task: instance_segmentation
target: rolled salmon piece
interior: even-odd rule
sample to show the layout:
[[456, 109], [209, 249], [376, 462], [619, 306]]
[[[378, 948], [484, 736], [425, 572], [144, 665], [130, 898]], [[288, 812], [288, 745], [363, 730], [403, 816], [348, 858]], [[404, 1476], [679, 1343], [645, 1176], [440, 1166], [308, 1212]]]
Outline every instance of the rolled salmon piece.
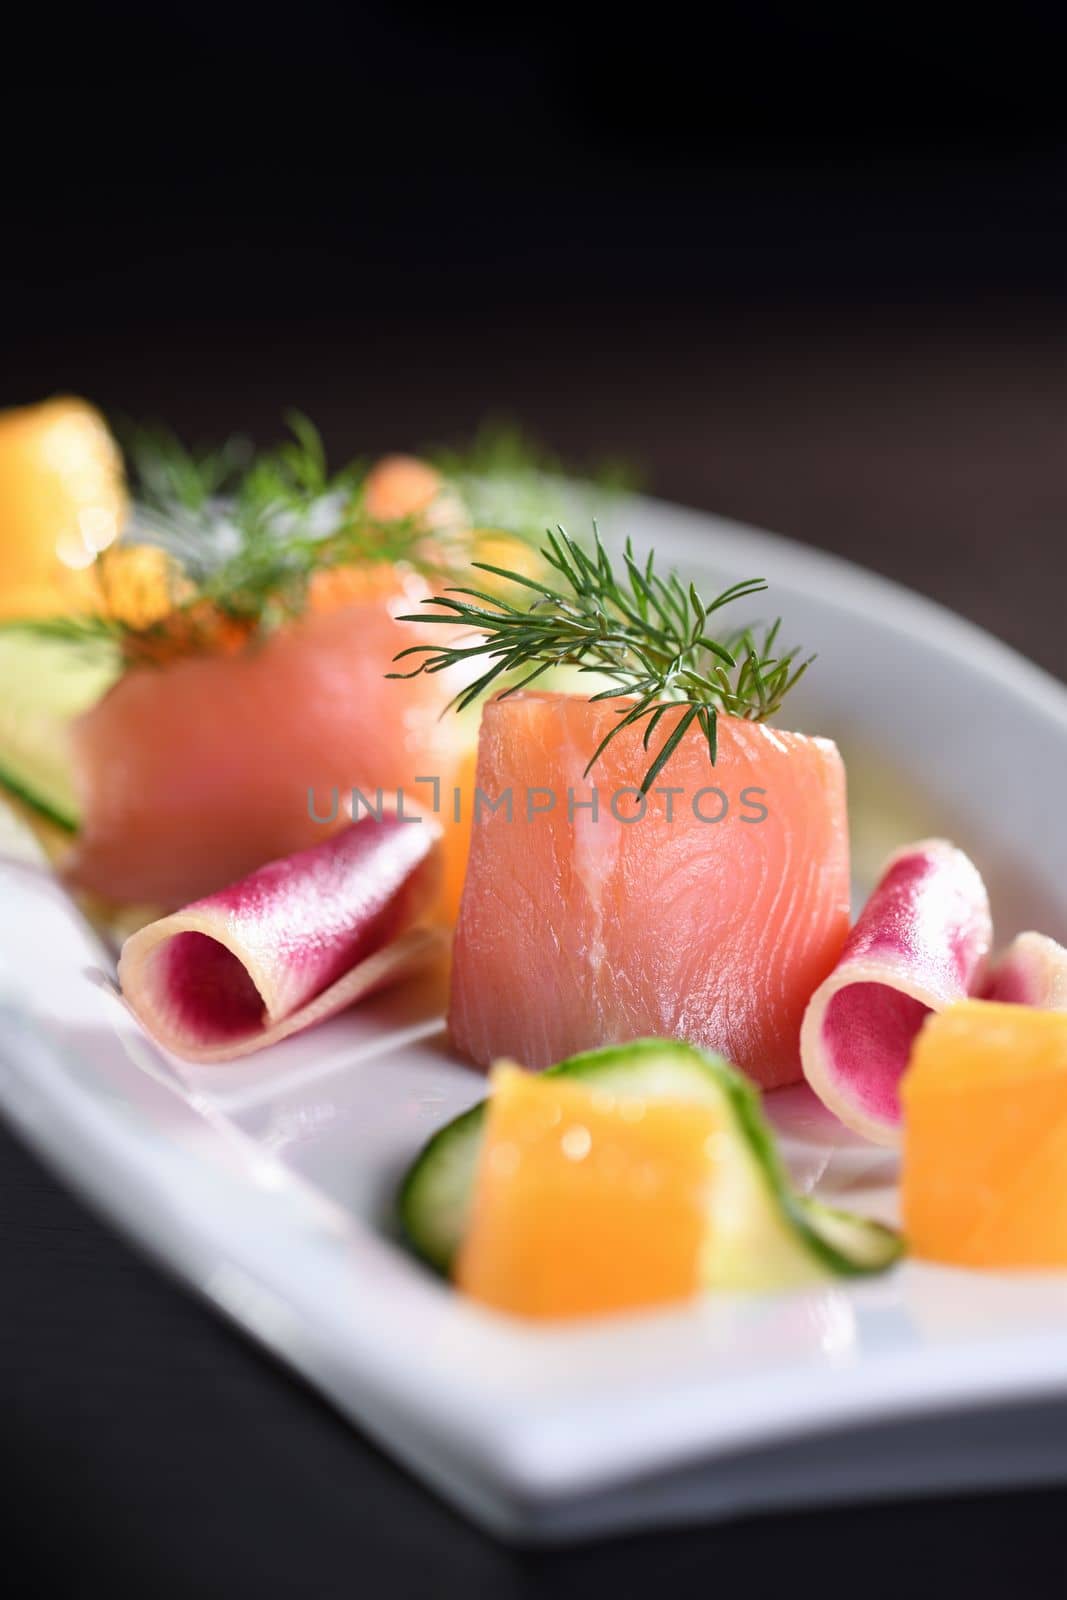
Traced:
[[588, 756], [618, 724], [618, 704], [529, 689], [488, 702], [481, 722], [471, 849], [454, 948], [449, 1018], [455, 1048], [481, 1066], [506, 1056], [537, 1070], [581, 1052], [642, 1037], [677, 1038], [724, 1055], [766, 1089], [801, 1080], [800, 1028], [807, 1000], [833, 969], [846, 940], [849, 919], [849, 857], [844, 766], [833, 742], [720, 714], [716, 766], [711, 769], [706, 741], [695, 725], [681, 738], [658, 785], [642, 804], [636, 789], [650, 760], [638, 725], [619, 731], [587, 775]]
[[[316, 845], [342, 816], [337, 804], [357, 789], [373, 803], [378, 789], [387, 798], [402, 789], [413, 801], [428, 793], [416, 775], [438, 775], [446, 818], [454, 782], [470, 742], [470, 732], [459, 717], [441, 721], [441, 713], [465, 677], [447, 672], [396, 682], [384, 677], [399, 649], [436, 632], [397, 620], [432, 592], [416, 573], [374, 570], [356, 575], [366, 596], [306, 614], [234, 654], [183, 655], [159, 665], [133, 665], [71, 728], [72, 758], [82, 825], [62, 872], [72, 886], [121, 904], [144, 904], [173, 912], [269, 862]], [[340, 587], [341, 570], [329, 574]]]
[[898, 1144], [901, 1117], [898, 1089], [914, 1039], [926, 1017], [973, 993], [982, 980], [992, 937], [990, 907], [984, 883], [971, 860], [948, 841], [931, 839], [904, 847], [890, 858], [876, 887], [848, 937], [836, 967], [810, 998], [800, 1033], [803, 1074], [818, 1096], [848, 1127], [879, 1144]]
[[417, 926], [437, 894], [440, 871], [439, 828], [430, 818], [367, 815], [309, 850], [266, 864], [239, 881], [141, 929], [125, 942], [118, 968], [121, 990], [133, 1012], [158, 1043], [189, 1062], [219, 1062], [246, 1055], [321, 1021], [425, 964], [443, 945], [441, 931]]
[[980, 998], [1052, 1010], [1067, 1010], [1067, 950], [1051, 938], [1029, 930], [1018, 935], [994, 962], [981, 989]]

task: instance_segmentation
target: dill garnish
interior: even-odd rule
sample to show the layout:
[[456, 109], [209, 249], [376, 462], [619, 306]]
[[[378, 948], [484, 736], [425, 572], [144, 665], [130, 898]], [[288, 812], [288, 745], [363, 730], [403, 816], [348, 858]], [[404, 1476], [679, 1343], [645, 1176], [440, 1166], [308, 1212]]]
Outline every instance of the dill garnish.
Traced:
[[300, 613], [306, 602], [308, 582], [316, 572], [338, 566], [402, 562], [420, 569], [441, 571], [441, 561], [426, 558], [426, 522], [415, 516], [386, 522], [369, 517], [363, 502], [364, 465], [354, 461], [331, 475], [320, 434], [306, 417], [292, 412], [287, 419], [293, 437], [271, 450], [253, 454], [243, 440], [234, 440], [217, 451], [196, 455], [163, 430], [135, 433], [128, 446], [135, 495], [133, 511], [122, 542], [157, 545], [170, 556], [193, 591], [181, 603], [183, 608], [207, 603], [226, 617], [269, 627]]
[[17, 617], [0, 620], [0, 635], [21, 634], [62, 643], [70, 650], [72, 659], [79, 659], [89, 668], [121, 670], [123, 645], [122, 630], [110, 619], [96, 615], [72, 615], [56, 617]]
[[[576, 487], [555, 459], [526, 441], [516, 429], [497, 424], [482, 428], [469, 449], [429, 457], [430, 498], [409, 515], [376, 515], [384, 502], [374, 494], [375, 468], [359, 460], [331, 472], [321, 436], [306, 416], [293, 412], [286, 417], [291, 436], [272, 448], [256, 451], [248, 439], [236, 436], [215, 449], [191, 450], [165, 427], [126, 426], [119, 430], [128, 464], [131, 504], [119, 539], [95, 558], [98, 614], [25, 621], [27, 630], [85, 645], [110, 643], [125, 662], [163, 663], [184, 655], [237, 649], [300, 615], [310, 603], [344, 594], [346, 578], [313, 591], [313, 580], [332, 571], [396, 567], [421, 573], [439, 582], [458, 581], [479, 552], [504, 563], [536, 566], [540, 531], [576, 501]], [[604, 476], [597, 492], [610, 492]], [[578, 496], [595, 486], [577, 485]]]
[[257, 452], [241, 437], [210, 451], [191, 451], [164, 427], [123, 429], [131, 491], [131, 506], [119, 540], [97, 555], [95, 566], [101, 613], [21, 621], [25, 630], [74, 643], [113, 641], [126, 662], [163, 662], [185, 654], [236, 648], [304, 612], [313, 577], [330, 569], [402, 566], [443, 578], [467, 568], [470, 542], [452, 548], [461, 530], [435, 524], [424, 514], [384, 519], [373, 516], [365, 503], [366, 467], [357, 461], [331, 473], [319, 433], [307, 418], [292, 412], [287, 419], [291, 437], [273, 448]]
[[546, 529], [562, 515], [587, 522], [613, 498], [640, 489], [640, 475], [630, 463], [609, 459], [579, 465], [565, 462], [513, 421], [498, 417], [484, 422], [464, 449], [439, 449], [428, 452], [428, 458], [447, 481], [455, 486], [470, 513], [472, 526], [483, 529], [501, 528], [539, 545]]
[[411, 671], [389, 674], [396, 678], [436, 672], [483, 656], [493, 663], [451, 702], [460, 711], [506, 675], [519, 675], [502, 693], [512, 694], [565, 663], [611, 678], [614, 686], [589, 697], [594, 702], [628, 696], [634, 701], [618, 707], [619, 719], [589, 758], [586, 776], [612, 740], [626, 727], [644, 723], [644, 750], [669, 712], [680, 713], [653, 757], [639, 788], [646, 794], [690, 727], [696, 724], [706, 740], [712, 765], [717, 757], [717, 713], [759, 721], [773, 715], [814, 658], [797, 661], [797, 650], [774, 653], [781, 619], [766, 630], [759, 642], [750, 626], [716, 637], [708, 629], [709, 618], [726, 606], [766, 590], [765, 579], [744, 580], [706, 602], [672, 571], [665, 579], [655, 570], [654, 555], [639, 563], [628, 541], [623, 558], [624, 574], [617, 573], [594, 527], [594, 548], [588, 553], [561, 528], [548, 533], [542, 556], [562, 581], [559, 586], [480, 561], [472, 565], [535, 595], [523, 606], [474, 588], [450, 588], [426, 603], [441, 609], [400, 620], [463, 627], [465, 640], [453, 646], [415, 645], [399, 653], [397, 661], [417, 655], [423, 658]]

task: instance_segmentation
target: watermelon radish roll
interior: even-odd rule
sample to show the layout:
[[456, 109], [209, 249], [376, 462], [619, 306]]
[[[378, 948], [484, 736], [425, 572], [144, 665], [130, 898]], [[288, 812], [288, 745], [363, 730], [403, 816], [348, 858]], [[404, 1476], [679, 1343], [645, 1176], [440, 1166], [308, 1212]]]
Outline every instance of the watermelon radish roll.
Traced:
[[848, 1127], [882, 1145], [899, 1142], [900, 1110], [898, 1087], [914, 1040], [926, 1017], [973, 993], [981, 982], [992, 936], [990, 909], [984, 882], [969, 857], [946, 841], [933, 839], [907, 846], [893, 855], [846, 942], [838, 964], [809, 1000], [801, 1031], [801, 1056], [805, 1077], [818, 1096]]
[[439, 881], [439, 829], [429, 819], [365, 816], [314, 848], [265, 865], [234, 884], [140, 930], [125, 942], [118, 969], [122, 992], [133, 1011], [159, 1045], [192, 1062], [218, 1062], [251, 1053], [337, 1013], [423, 964], [440, 945], [442, 934], [417, 926], [421, 916], [432, 905]]
[[1034, 932], [1025, 932], [1017, 936], [993, 964], [981, 992], [981, 998], [1051, 1010], [1067, 1010], [1067, 950], [1047, 936]]

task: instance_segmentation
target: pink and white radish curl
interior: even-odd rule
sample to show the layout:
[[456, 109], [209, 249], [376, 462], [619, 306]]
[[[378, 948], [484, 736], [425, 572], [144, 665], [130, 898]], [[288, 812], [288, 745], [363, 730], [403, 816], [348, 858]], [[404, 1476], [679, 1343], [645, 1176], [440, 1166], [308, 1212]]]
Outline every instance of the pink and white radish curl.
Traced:
[[893, 855], [849, 936], [836, 967], [811, 998], [801, 1028], [801, 1053], [804, 1076], [818, 1096], [848, 1127], [877, 1143], [894, 1146], [900, 1137], [899, 1081], [907, 1065], [912, 1043], [927, 1015], [971, 994], [982, 980], [992, 937], [989, 900], [980, 874], [967, 856], [947, 841], [932, 839], [909, 845]]
[[128, 1004], [158, 1044], [193, 1062], [219, 1062], [246, 1055], [327, 1018], [422, 965], [441, 947], [441, 933], [416, 926], [436, 893], [439, 876], [439, 830], [433, 821], [367, 816], [312, 848], [262, 867], [236, 883], [140, 930], [125, 942], [119, 964], [119, 982]]
[[1051, 938], [1035, 932], [1025, 932], [1018, 935], [991, 966], [980, 992], [980, 998], [1053, 1010], [1067, 1010], [1067, 950]]

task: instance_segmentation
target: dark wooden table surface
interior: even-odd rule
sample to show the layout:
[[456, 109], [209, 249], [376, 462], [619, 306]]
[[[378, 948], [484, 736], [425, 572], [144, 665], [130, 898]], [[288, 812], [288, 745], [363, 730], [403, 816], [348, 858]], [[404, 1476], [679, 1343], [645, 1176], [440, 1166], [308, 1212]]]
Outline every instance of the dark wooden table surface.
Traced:
[[[370, 451], [463, 433], [487, 410], [510, 411], [580, 463], [606, 451], [638, 459], [653, 490], [836, 550], [937, 597], [1067, 678], [1064, 571], [1067, 563], [1067, 325], [1054, 305], [1027, 301], [880, 317], [873, 308], [843, 314], [641, 317], [603, 309], [581, 329], [583, 360], [573, 362], [576, 329], [565, 320], [529, 325], [517, 310], [473, 366], [465, 319], [397, 332], [322, 326], [221, 352], [210, 331], [191, 342], [149, 333], [137, 348], [80, 342], [76, 360], [36, 349], [32, 370], [53, 359], [64, 383], [132, 412], [159, 411], [200, 435], [242, 423], [265, 435], [294, 399], [319, 419], [332, 446]], [[110, 1589], [146, 1595], [366, 1596], [704, 1594], [730, 1583], [761, 1594], [804, 1583], [859, 1586], [864, 1594], [963, 1592], [992, 1575], [1005, 1592], [1047, 1593], [1067, 1569], [1062, 1533], [1067, 1496], [1053, 1492], [806, 1513], [547, 1555], [507, 1552], [467, 1527], [337, 1419], [319, 1400], [102, 1228], [6, 1134], [0, 1133], [0, 1458], [7, 1475], [2, 1553], [28, 1559], [37, 1593], [76, 1595]], [[15, 390], [33, 392], [29, 355]], [[213, 358], [210, 395], [195, 379]], [[991, 774], [996, 774], [996, 729], [989, 729]]]

